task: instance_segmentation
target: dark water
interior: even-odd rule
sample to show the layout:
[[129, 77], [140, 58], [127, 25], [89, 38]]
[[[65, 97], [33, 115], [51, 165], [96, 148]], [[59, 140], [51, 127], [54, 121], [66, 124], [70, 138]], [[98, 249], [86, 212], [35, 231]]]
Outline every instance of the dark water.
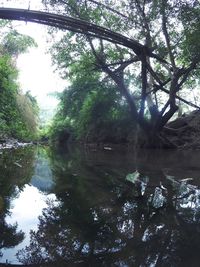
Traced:
[[200, 266], [200, 151], [141, 151], [134, 153], [123, 151], [92, 151], [75, 147], [68, 150], [58, 151], [42, 147], [30, 147], [17, 150], [2, 151], [0, 155], [0, 263], [8, 262], [12, 264], [35, 264], [34, 266], [136, 266], [144, 267], [168, 266]]

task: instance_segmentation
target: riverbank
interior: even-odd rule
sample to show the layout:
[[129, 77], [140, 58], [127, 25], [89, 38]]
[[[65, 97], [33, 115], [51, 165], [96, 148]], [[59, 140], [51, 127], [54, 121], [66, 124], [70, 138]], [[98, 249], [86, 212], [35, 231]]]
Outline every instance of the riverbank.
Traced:
[[[195, 110], [188, 114], [185, 114], [168, 123], [160, 134], [161, 138], [169, 143], [169, 148], [185, 150], [191, 149], [192, 150], [200, 150], [200, 110]], [[123, 149], [125, 148], [129, 150], [132, 150], [136, 148], [146, 148], [146, 140], [144, 134], [138, 131], [132, 133], [132, 143], [128, 139], [123, 143], [106, 143], [102, 142], [94, 143], [85, 143], [85, 146], [89, 149], [94, 150], [105, 150], [109, 151]]]
[[[188, 114], [180, 117], [168, 123], [164, 129], [163, 133], [166, 138], [173, 144], [174, 144], [174, 148], [179, 149], [200, 149], [200, 110], [196, 110]], [[133, 137], [131, 141], [127, 139], [126, 142], [113, 142], [104, 142], [105, 140], [100, 141], [95, 143], [96, 142], [89, 142], [73, 141], [72, 143], [83, 144], [87, 149], [94, 151], [103, 150], [108, 151], [128, 150], [134, 150], [139, 147], [143, 148], [143, 145], [144, 141], [142, 135], [136, 133], [132, 133]], [[7, 149], [15, 149], [27, 146], [27, 145], [40, 144], [48, 144], [48, 140], [43, 141], [39, 141], [23, 142], [18, 140], [14, 138], [6, 137], [0, 137], [0, 150]], [[67, 147], [67, 143], [71, 143], [67, 139], [64, 143], [56, 143], [57, 146]], [[113, 139], [110, 137], [110, 141]]]
[[188, 114], [185, 114], [178, 118], [173, 121], [169, 122], [165, 130], [166, 135], [171, 142], [176, 145], [178, 149], [200, 149], [200, 110], [196, 110]]
[[23, 147], [30, 145], [34, 144], [31, 142], [23, 142], [16, 140], [18, 139], [10, 138], [0, 138], [0, 150], [7, 149], [15, 149]]

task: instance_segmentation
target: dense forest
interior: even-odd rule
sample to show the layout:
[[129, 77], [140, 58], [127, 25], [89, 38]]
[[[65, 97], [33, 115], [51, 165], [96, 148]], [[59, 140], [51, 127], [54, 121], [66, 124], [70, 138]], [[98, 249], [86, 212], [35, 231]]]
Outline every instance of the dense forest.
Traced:
[[[200, 5], [198, 0], [181, 1], [149, 0], [136, 1], [126, 0], [118, 1], [72, 0], [68, 1], [58, 0], [43, 0], [44, 9], [60, 15], [60, 18], [55, 16], [55, 23], [48, 23], [56, 27], [49, 27], [49, 38], [52, 42], [51, 53], [53, 63], [66, 83], [66, 89], [56, 96], [61, 100], [51, 127], [42, 131], [61, 144], [69, 139], [89, 143], [103, 144], [108, 143], [127, 143], [145, 147], [174, 148], [180, 145], [179, 138], [182, 134], [181, 130], [188, 132], [188, 121], [184, 121], [183, 117], [184, 113], [195, 109], [199, 110], [199, 82], [200, 42], [199, 38], [200, 24]], [[3, 81], [7, 78], [10, 84], [2, 83], [3, 92], [5, 96], [1, 98], [2, 103], [1, 120], [1, 132], [19, 138], [31, 138], [37, 131], [36, 123], [38, 112], [37, 103], [30, 93], [22, 94], [16, 82], [17, 74], [15, 61], [19, 53], [23, 53], [30, 46], [36, 45], [30, 37], [21, 35], [15, 30], [5, 32], [5, 26], [3, 21], [2, 27], [4, 33], [1, 39], [1, 66]], [[181, 117], [182, 122], [171, 124], [173, 120]], [[59, 19], [64, 22], [67, 18], [65, 27], [60, 24]], [[57, 36], [57, 27], [63, 28]], [[6, 103], [12, 104], [12, 110]], [[184, 145], [185, 140], [181, 140], [181, 145]], [[14, 99], [8, 101], [7, 97]], [[186, 135], [186, 139], [191, 138]]]
[[35, 42], [30, 36], [23, 35], [18, 32], [12, 27], [10, 22], [2, 20], [0, 23], [0, 30], [1, 34], [0, 45], [0, 138], [4, 143], [4, 140], [11, 137], [20, 140], [27, 141], [36, 138], [37, 134], [37, 120], [39, 109], [36, 99], [31, 95], [29, 91], [25, 93], [21, 92], [19, 84], [17, 80], [18, 76], [18, 70], [16, 64], [18, 56], [23, 53], [27, 51], [29, 47], [36, 46]]
[[[63, 93], [59, 95], [60, 101], [59, 109], [55, 117], [50, 132], [53, 139], [64, 140], [71, 134], [77, 139], [86, 142], [105, 143], [109, 142], [120, 143], [136, 143], [139, 136], [141, 146], [154, 147], [178, 147], [169, 136], [177, 134], [176, 130], [168, 126], [168, 122], [173, 120], [184, 113], [198, 108], [199, 65], [200, 57], [199, 51], [200, 11], [199, 1], [184, 1], [180, 0], [172, 1], [155, 0], [145, 1], [95, 1], [91, 0], [85, 1], [63, 1], [43, 0], [47, 10], [53, 10], [58, 13], [82, 20], [80, 24], [91, 26], [93, 33], [83, 27], [75, 29], [71, 25], [72, 31], [64, 31], [61, 39], [53, 43], [51, 51], [53, 62], [64, 79], [69, 80], [70, 84]], [[108, 35], [100, 32], [98, 25], [110, 30]], [[126, 39], [121, 46], [118, 40], [122, 34]], [[50, 32], [53, 37], [57, 30], [51, 28]], [[135, 42], [131, 49], [130, 41]]]

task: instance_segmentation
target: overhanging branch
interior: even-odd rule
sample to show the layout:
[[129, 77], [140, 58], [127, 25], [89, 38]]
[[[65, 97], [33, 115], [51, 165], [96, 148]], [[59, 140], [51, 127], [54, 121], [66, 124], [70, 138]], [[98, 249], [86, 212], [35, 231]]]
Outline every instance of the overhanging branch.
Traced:
[[60, 15], [52, 13], [24, 9], [6, 8], [0, 8], [0, 18], [3, 19], [23, 21], [27, 21], [60, 28], [61, 29], [72, 31], [78, 33], [84, 34], [93, 37], [95, 37], [106, 40], [112, 43], [120, 45], [131, 49], [135, 54], [139, 56], [145, 54], [150, 57], [154, 58], [161, 62], [168, 64], [165, 60], [161, 58], [152, 51], [152, 49], [144, 45], [133, 39], [131, 39], [121, 34], [108, 29], [86, 21], [77, 18], [73, 18], [68, 16]]
[[[176, 95], [175, 98], [188, 105], [194, 108], [199, 109], [200, 109], [200, 107], [196, 105], [195, 104], [188, 101], [179, 96]], [[170, 91], [158, 85], [156, 85], [154, 86], [158, 88], [158, 90], [160, 90], [168, 94], [170, 93]]]

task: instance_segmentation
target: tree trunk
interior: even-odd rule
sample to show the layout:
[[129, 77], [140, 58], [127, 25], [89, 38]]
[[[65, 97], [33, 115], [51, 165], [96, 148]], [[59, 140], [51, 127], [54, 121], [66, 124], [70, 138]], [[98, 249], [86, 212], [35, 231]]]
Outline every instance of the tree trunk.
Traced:
[[163, 133], [153, 133], [149, 135], [148, 134], [144, 148], [148, 148], [165, 149], [175, 149], [178, 147], [170, 141]]

